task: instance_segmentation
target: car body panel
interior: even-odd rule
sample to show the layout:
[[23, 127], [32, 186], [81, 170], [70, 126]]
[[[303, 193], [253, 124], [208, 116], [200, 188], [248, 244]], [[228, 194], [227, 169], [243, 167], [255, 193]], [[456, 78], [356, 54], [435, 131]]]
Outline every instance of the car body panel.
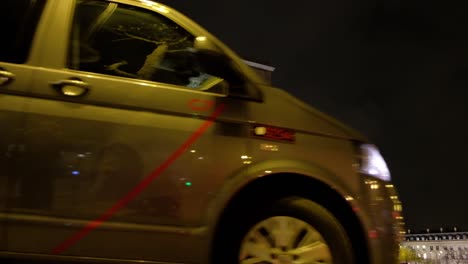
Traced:
[[[343, 124], [330, 116], [323, 113], [289, 94], [283, 90], [271, 87], [264, 87], [269, 90], [265, 95], [265, 100], [268, 101], [268, 106], [258, 105], [251, 110], [251, 119], [256, 120], [268, 120], [270, 124], [282, 127], [287, 127], [305, 133], [316, 134], [327, 137], [331, 137], [364, 142], [368, 141], [361, 133]], [[303, 120], [309, 120], [306, 122]]]
[[[348, 202], [366, 231], [382, 234], [368, 239], [372, 264], [387, 264], [393, 261], [393, 253], [384, 253], [385, 249], [395, 245], [395, 229], [389, 191], [376, 194], [372, 186], [379, 185], [383, 191], [388, 184], [357, 173], [355, 142], [367, 142], [366, 138], [359, 133], [309, 106], [281, 90], [263, 85], [261, 79], [228, 47], [194, 22], [171, 8], [147, 0], [121, 0], [108, 2], [130, 5], [156, 12], [176, 22], [196, 38], [207, 39], [212, 48], [225, 55], [242, 73], [251, 89], [261, 96], [253, 98], [240, 98], [217, 92], [192, 90], [174, 85], [69, 69], [70, 39], [75, 0], [49, 0], [38, 27], [28, 61], [22, 65], [0, 62], [0, 67], [6, 68], [21, 77], [12, 84], [0, 88], [0, 121], [13, 129], [0, 131], [5, 149], [24, 149], [22, 154], [14, 153], [15, 164], [10, 161], [10, 152], [0, 158], [0, 179], [0, 224], [7, 220], [7, 229], [0, 228], [0, 255], [40, 256], [47, 258], [74, 257], [78, 260], [143, 261], [182, 263], [207, 263], [215, 227], [226, 206], [242, 188], [259, 178], [282, 174], [287, 184], [288, 174], [303, 175], [328, 186]], [[54, 251], [123, 200], [126, 204], [88, 233], [58, 254]], [[67, 96], [58, 84], [72, 80], [80, 82], [87, 91], [80, 96]], [[273, 129], [289, 136], [267, 138], [255, 128]], [[146, 179], [148, 183], [131, 199], [123, 199]], [[19, 196], [11, 187], [21, 190]]]
[[[175, 260], [167, 255], [183, 261], [197, 259], [198, 250], [190, 249], [191, 239], [185, 239], [187, 254], [175, 256], [169, 249], [177, 246], [183, 247], [179, 240], [189, 233], [200, 234], [202, 209], [210, 196], [207, 190], [215, 189], [223, 180], [214, 167], [220, 159], [233, 160], [231, 165], [223, 161], [224, 169], [237, 168], [245, 148], [234, 133], [224, 136], [231, 123], [246, 119], [243, 112], [235, 111], [242, 102], [219, 95], [179, 88], [174, 86], [63, 69], [67, 54], [54, 45], [57, 41], [67, 43], [68, 39], [60, 39], [61, 35], [51, 35], [51, 32], [62, 32], [67, 22], [51, 20], [40, 25], [48, 28], [43, 38], [42, 50], [36, 46], [31, 55], [39, 64], [47, 66], [35, 70], [35, 78], [29, 92], [24, 112], [28, 116], [24, 126], [28, 146], [37, 152], [30, 154], [37, 157], [34, 163], [23, 169], [23, 173], [39, 181], [28, 181], [29, 195], [23, 196], [17, 204], [28, 203], [26, 208], [12, 204], [10, 208], [8, 236], [8, 251], [41, 254], [47, 254], [73, 231], [78, 231], [86, 222], [97, 218], [134, 187], [140, 181], [149, 175], [188, 139], [206, 120], [220, 103], [227, 106], [219, 118], [222, 122], [217, 123], [201, 138], [191, 146], [195, 152], [186, 152], [168, 169], [163, 173], [135, 200], [129, 210], [123, 210], [115, 215], [111, 221], [91, 234], [87, 240], [70, 249], [66, 254], [82, 254], [89, 257], [112, 258], [115, 252], [113, 247], [100, 248], [95, 245], [110, 245], [119, 240], [120, 253], [119, 258]], [[90, 85], [88, 94], [81, 98], [68, 98], [54, 89], [51, 83], [76, 77]], [[106, 158], [121, 165], [117, 168], [109, 168], [109, 164], [104, 164], [103, 175], [112, 169], [114, 178], [119, 171], [124, 182], [118, 183], [92, 173], [99, 159], [97, 155], [109, 148], [118, 156]], [[66, 1], [55, 2], [51, 1], [46, 12], [64, 12], [72, 6]], [[211, 102], [212, 108], [201, 111], [192, 105], [194, 100], [201, 102]], [[214, 146], [220, 140], [231, 152], [222, 154]], [[36, 243], [25, 240], [26, 235], [35, 233]], [[32, 172], [38, 169], [46, 173], [39, 179]], [[165, 246], [155, 250], [150, 250], [141, 244], [151, 247], [156, 244]], [[98, 193], [100, 203], [91, 202]], [[49, 168], [38, 168], [44, 164], [48, 164]], [[149, 230], [156, 235], [147, 236]], [[124, 239], [118, 239], [123, 234], [127, 234]], [[48, 14], [54, 18], [63, 16]], [[189, 201], [178, 205], [180, 200]], [[37, 197], [44, 192], [49, 195]], [[169, 224], [175, 228], [164, 228]], [[47, 180], [44, 176], [53, 177]]]

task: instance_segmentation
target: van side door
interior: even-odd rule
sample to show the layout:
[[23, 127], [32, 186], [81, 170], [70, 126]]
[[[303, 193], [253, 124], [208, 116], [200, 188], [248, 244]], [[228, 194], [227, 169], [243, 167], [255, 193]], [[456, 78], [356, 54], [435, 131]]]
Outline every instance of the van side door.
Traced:
[[[28, 166], [23, 168], [21, 189], [26, 190], [12, 207], [8, 229], [8, 249], [13, 252], [62, 255], [114, 259], [151, 260], [169, 262], [197, 262], [203, 253], [199, 242], [204, 234], [207, 208], [213, 196], [226, 178], [240, 171], [245, 166], [246, 140], [249, 130], [245, 123], [245, 114], [240, 101], [227, 96], [226, 90], [243, 84], [242, 76], [233, 69], [216, 67], [206, 61], [216, 61], [216, 55], [197, 51], [193, 45], [197, 37], [152, 7], [129, 5], [130, 1], [89, 1], [49, 0], [47, 30], [41, 37], [42, 68], [37, 71], [27, 104], [28, 114], [25, 129]], [[34, 234], [34, 244], [24, 238]]]

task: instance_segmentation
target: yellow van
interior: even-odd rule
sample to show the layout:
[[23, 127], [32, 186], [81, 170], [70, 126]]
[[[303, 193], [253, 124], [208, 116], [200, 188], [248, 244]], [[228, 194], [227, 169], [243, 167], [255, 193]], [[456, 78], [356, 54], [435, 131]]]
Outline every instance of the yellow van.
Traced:
[[0, 43], [0, 253], [1, 261], [44, 261], [48, 263], [207, 263], [222, 264], [275, 263], [395, 264], [397, 260], [399, 239], [402, 226], [401, 206], [393, 186], [387, 165], [376, 147], [360, 134], [309, 106], [280, 89], [269, 86], [237, 55], [210, 33], [180, 13], [164, 5], [148, 0], [7, 0], [1, 2], [0, 17], [2, 36]]

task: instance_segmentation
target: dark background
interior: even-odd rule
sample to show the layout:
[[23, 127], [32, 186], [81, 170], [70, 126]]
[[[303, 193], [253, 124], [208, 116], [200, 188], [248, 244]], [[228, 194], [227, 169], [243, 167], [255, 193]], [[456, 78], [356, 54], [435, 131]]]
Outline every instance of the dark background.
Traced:
[[167, 4], [186, 14], [217, 36], [241, 56], [268, 63], [276, 68], [273, 74], [273, 84], [284, 89], [312, 105], [361, 131], [379, 146], [391, 169], [393, 178], [404, 204], [407, 227], [416, 230], [455, 226], [459, 229], [468, 230], [468, 133], [467, 122], [468, 110], [465, 103], [468, 98], [468, 15], [467, 1], [431, 3], [427, 1], [397, 0], [357, 0], [353, 1], [335, 0], [320, 1], [304, 0], [277, 1], [273, 0], [162, 0]]

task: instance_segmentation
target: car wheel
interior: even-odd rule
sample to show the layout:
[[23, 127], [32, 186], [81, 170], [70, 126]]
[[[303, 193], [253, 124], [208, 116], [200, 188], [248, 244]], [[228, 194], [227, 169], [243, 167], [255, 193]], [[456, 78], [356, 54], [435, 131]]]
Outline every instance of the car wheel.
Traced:
[[252, 208], [246, 212], [239, 212], [237, 217], [232, 219], [226, 227], [227, 229], [223, 234], [224, 238], [220, 237], [214, 264], [222, 263], [251, 264], [308, 264], [323, 263], [354, 264], [354, 259], [351, 244], [343, 227], [337, 219], [326, 209], [313, 201], [302, 198], [290, 197], [273, 203], [265, 209]]

